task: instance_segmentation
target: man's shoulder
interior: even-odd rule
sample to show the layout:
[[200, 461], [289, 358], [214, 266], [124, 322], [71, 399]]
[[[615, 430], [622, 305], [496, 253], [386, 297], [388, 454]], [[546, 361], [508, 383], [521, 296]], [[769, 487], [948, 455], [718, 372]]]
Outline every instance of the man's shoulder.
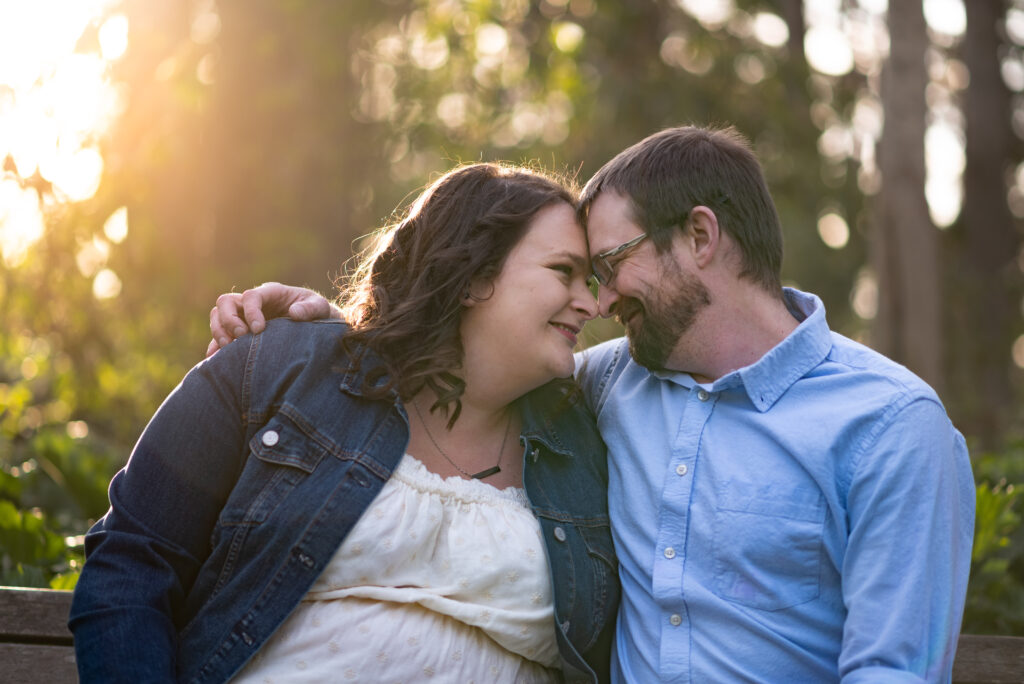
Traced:
[[925, 381], [908, 368], [863, 344], [832, 331], [832, 346], [821, 369], [824, 373], [840, 371], [845, 375], [845, 380], [851, 384], [851, 392], [854, 387], [888, 395], [894, 398], [898, 396], [910, 401], [917, 399], [929, 399], [941, 403], [934, 389]]
[[591, 383], [606, 383], [611, 377], [620, 375], [630, 364], [631, 358], [629, 352], [628, 340], [624, 337], [619, 337], [594, 345], [576, 354], [576, 377], [585, 386]]
[[608, 340], [587, 348], [577, 354], [577, 361], [586, 366], [599, 367], [605, 367], [623, 360], [628, 360], [628, 341], [624, 336]]

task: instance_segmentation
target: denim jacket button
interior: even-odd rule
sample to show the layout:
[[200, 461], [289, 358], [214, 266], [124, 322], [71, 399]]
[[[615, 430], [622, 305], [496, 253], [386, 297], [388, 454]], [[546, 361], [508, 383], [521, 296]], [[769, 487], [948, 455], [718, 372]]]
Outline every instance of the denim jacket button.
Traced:
[[539, 457], [540, 453], [540, 449], [538, 448], [534, 448], [531, 453], [531, 457], [534, 463], [536, 463]]
[[269, 430], [263, 434], [261, 440], [265, 446], [272, 447], [278, 443], [279, 439], [279, 435], [277, 431], [273, 430]]
[[563, 528], [558, 526], [553, 529], [553, 534], [556, 540], [563, 543], [566, 539], [566, 534]]

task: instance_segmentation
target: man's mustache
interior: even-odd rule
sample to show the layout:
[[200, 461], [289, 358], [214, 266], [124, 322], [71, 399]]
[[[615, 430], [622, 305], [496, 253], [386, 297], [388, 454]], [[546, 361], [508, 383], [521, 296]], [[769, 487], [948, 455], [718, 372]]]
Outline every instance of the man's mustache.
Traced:
[[638, 299], [631, 298], [626, 298], [621, 300], [617, 316], [619, 323], [625, 327], [627, 323], [635, 314], [643, 312], [644, 308]]

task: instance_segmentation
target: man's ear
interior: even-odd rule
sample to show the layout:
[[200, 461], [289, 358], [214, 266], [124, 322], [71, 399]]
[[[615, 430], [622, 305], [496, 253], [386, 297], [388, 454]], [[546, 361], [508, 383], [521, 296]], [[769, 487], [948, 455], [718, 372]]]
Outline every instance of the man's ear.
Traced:
[[694, 261], [699, 268], [704, 268], [712, 262], [721, 246], [721, 234], [716, 215], [711, 209], [702, 204], [692, 209], [687, 219], [687, 224], [684, 235]]

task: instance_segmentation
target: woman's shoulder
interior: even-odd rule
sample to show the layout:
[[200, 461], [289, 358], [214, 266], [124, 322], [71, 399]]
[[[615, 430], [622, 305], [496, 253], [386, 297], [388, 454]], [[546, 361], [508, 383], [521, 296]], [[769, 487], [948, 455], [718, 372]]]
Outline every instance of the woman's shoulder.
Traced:
[[268, 321], [265, 329], [260, 333], [248, 335], [238, 339], [222, 351], [237, 351], [230, 348], [239, 345], [237, 353], [245, 355], [244, 363], [252, 382], [275, 384], [283, 378], [294, 378], [304, 375], [322, 373], [345, 364], [347, 353], [342, 341], [349, 327], [344, 321], [332, 320], [301, 322], [280, 318]]
[[[277, 318], [268, 321], [265, 329], [260, 333], [253, 335], [250, 340], [253, 350], [257, 350], [261, 357], [268, 355], [290, 357], [314, 355], [321, 357], [327, 352], [343, 353], [342, 340], [349, 329], [347, 322], [333, 319], [328, 319], [306, 322], [299, 322], [284, 318]], [[250, 338], [240, 338], [240, 342]]]
[[286, 318], [275, 318], [268, 321], [265, 330], [260, 335], [274, 339], [289, 340], [305, 340], [316, 341], [324, 339], [338, 339], [348, 331], [349, 327], [347, 322], [339, 319], [322, 319], [311, 321], [296, 321]]

